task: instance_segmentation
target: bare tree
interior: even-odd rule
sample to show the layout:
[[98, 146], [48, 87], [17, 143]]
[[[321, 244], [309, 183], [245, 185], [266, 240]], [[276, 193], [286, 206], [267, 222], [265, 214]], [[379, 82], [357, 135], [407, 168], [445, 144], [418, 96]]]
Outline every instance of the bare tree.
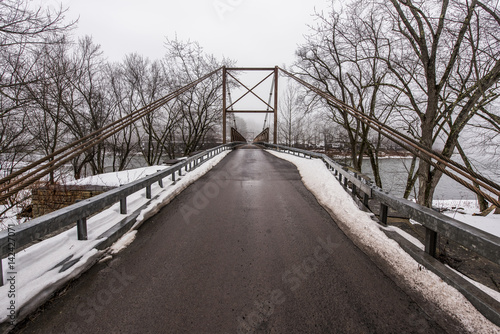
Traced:
[[280, 114], [278, 127], [279, 137], [288, 146], [292, 147], [298, 140], [302, 133], [304, 125], [303, 123], [307, 110], [307, 106], [301, 103], [301, 99], [299, 89], [297, 86], [293, 86], [293, 84], [289, 84], [286, 91], [285, 91], [280, 100]]
[[[65, 34], [74, 24], [64, 24], [64, 10], [60, 9], [55, 11], [45, 10], [41, 7], [35, 7], [30, 0], [2, 0], [0, 4], [0, 165], [1, 177], [11, 173], [32, 151], [32, 137], [29, 132], [29, 123], [32, 101], [25, 87], [42, 79], [33, 68], [38, 61], [39, 49], [44, 46], [57, 44], [63, 39]], [[12, 196], [4, 208], [4, 212], [0, 212], [0, 216], [21, 202], [23, 196]]]
[[[386, 63], [393, 80], [391, 85], [399, 99], [399, 105], [407, 104], [409, 111], [400, 115], [407, 120], [408, 133], [414, 136], [425, 148], [437, 150], [444, 156], [450, 158], [457, 147], [459, 137], [466, 125], [482, 110], [498, 97], [498, 81], [500, 77], [500, 53], [499, 44], [500, 26], [499, 13], [492, 1], [458, 1], [448, 0], [440, 2], [391, 0], [390, 2], [381, 2], [375, 1], [370, 9], [386, 18], [385, 34], [390, 42], [390, 51], [386, 57], [380, 56]], [[442, 175], [440, 170], [431, 166], [428, 161], [420, 159], [418, 169], [419, 189], [418, 198], [419, 204], [431, 206], [434, 191]]]
[[[222, 112], [221, 97], [222, 91], [221, 87], [222, 83], [221, 76], [209, 78], [178, 98], [176, 102], [178, 107], [182, 114], [182, 117], [179, 122], [179, 131], [185, 147], [184, 154], [187, 155], [199, 149], [205, 141], [207, 136], [215, 126], [221, 123]], [[197, 43], [188, 41], [184, 42], [175, 39], [166, 41], [167, 54], [164, 59], [164, 63], [167, 71], [170, 77], [170, 87], [174, 88], [182, 86], [199, 78], [208, 73], [220, 68], [223, 64], [230, 65], [231, 61], [225, 59], [220, 62], [212, 55], [205, 54], [201, 46]]]
[[[28, 131], [33, 136], [33, 141], [34, 149], [45, 155], [49, 155], [55, 152], [65, 140], [68, 129], [63, 121], [66, 108], [68, 105], [68, 94], [72, 88], [72, 83], [68, 79], [68, 73], [73, 72], [73, 64], [69, 57], [70, 44], [64, 40], [56, 44], [43, 45], [37, 53], [37, 62], [33, 70], [37, 72], [38, 80], [26, 85], [26, 89], [30, 103], [30, 113]], [[51, 172], [49, 182], [54, 183], [54, 172]]]
[[[124, 69], [122, 64], [113, 64], [108, 67], [108, 73], [110, 80], [110, 88], [112, 91], [112, 104], [115, 106], [112, 119], [114, 121], [122, 118], [134, 111], [135, 105], [132, 93], [125, 77]], [[113, 171], [120, 171], [126, 169], [134, 154], [139, 151], [139, 140], [136, 135], [134, 129], [134, 125], [129, 125], [121, 131], [110, 138], [109, 142], [111, 146], [112, 156], [111, 166]]]
[[[67, 73], [73, 89], [68, 95], [68, 99], [71, 103], [65, 104], [65, 114], [64, 121], [72, 136], [68, 138], [71, 141], [82, 138], [95, 131], [99, 130], [112, 120], [112, 107], [109, 85], [105, 79], [106, 71], [106, 65], [99, 45], [94, 44], [91, 37], [87, 37], [80, 39], [72, 60], [74, 64], [74, 70]], [[104, 171], [107, 148], [104, 142], [102, 142], [90, 149], [81, 156], [74, 159], [73, 164], [74, 174], [77, 179], [81, 177], [85, 166], [89, 164], [92, 174], [104, 173]]]
[[26, 119], [24, 113], [30, 101], [25, 92], [24, 87], [28, 84], [39, 80], [32, 68], [38, 59], [36, 55], [38, 49], [44, 45], [57, 44], [64, 38], [64, 34], [72, 27], [74, 23], [64, 24], [64, 10], [60, 9], [56, 11], [45, 10], [41, 7], [36, 8], [27, 0], [5, 0], [0, 2], [0, 124], [1, 144], [0, 153], [20, 148], [23, 136], [26, 125], [19, 122]]
[[[152, 61], [136, 54], [132, 54], [127, 56], [122, 67], [123, 79], [128, 93], [127, 97], [124, 101], [128, 106], [129, 112], [148, 105], [169, 93], [169, 88], [166, 71], [161, 61]], [[134, 125], [134, 130], [140, 143], [139, 148], [148, 164], [151, 165], [159, 164], [163, 156], [167, 154], [171, 156], [173, 152], [171, 143], [173, 140], [176, 123], [179, 118], [180, 112], [177, 108], [173, 108], [172, 104], [163, 107], [150, 113], [141, 119], [141, 121]]]
[[[307, 37], [307, 42], [299, 48], [297, 52], [298, 60], [295, 65], [298, 73], [305, 79], [317, 87], [367, 115], [385, 122], [389, 114], [386, 108], [381, 107], [381, 88], [387, 73], [386, 64], [378, 59], [377, 55], [384, 50], [386, 42], [382, 34], [382, 20], [373, 15], [362, 16], [363, 6], [356, 4], [349, 6], [343, 15], [334, 11], [329, 15], [317, 14], [318, 25], [312, 28], [312, 34]], [[330, 110], [330, 117], [332, 121], [342, 126], [348, 139], [353, 167], [361, 172], [364, 155], [369, 155], [377, 185], [381, 186], [378, 164], [378, 157], [380, 138], [370, 136], [371, 131], [369, 127], [358, 119], [349, 115], [346, 111], [324, 100], [312, 100], [313, 104], [322, 101], [324, 107]], [[370, 139], [376, 139], [373, 143]]]

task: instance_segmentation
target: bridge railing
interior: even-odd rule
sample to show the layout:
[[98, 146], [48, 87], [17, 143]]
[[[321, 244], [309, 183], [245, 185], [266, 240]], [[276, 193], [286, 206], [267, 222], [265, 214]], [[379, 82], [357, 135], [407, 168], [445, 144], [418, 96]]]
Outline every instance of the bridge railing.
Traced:
[[438, 234], [458, 243], [495, 263], [500, 264], [500, 238], [481, 230], [411, 201], [392, 195], [373, 185], [359, 175], [348, 170], [324, 154], [274, 144], [260, 143], [266, 147], [275, 150], [308, 157], [322, 159], [342, 185], [347, 189], [349, 183], [351, 194], [359, 204], [367, 207], [369, 199], [374, 199], [380, 201], [380, 221], [383, 225], [387, 225], [387, 213], [389, 207], [420, 223], [425, 227], [426, 235], [424, 244], [426, 253], [436, 257], [437, 239]]
[[[85, 200], [79, 202], [72, 205], [34, 219], [26, 223], [14, 227], [15, 237], [12, 231], [6, 230], [0, 231], [0, 259], [6, 258], [11, 254], [35, 241], [39, 240], [50, 234], [58, 231], [77, 222], [77, 236], [78, 240], [87, 240], [87, 229], [86, 218], [100, 211], [113, 204], [120, 202], [120, 214], [127, 215], [127, 197], [139, 191], [144, 189], [146, 194], [146, 199], [151, 199], [151, 186], [158, 182], [159, 186], [163, 188], [163, 180], [169, 176], [174, 183], [177, 175], [181, 176], [183, 170], [187, 172], [195, 168], [200, 164], [226, 150], [231, 149], [239, 143], [231, 143], [223, 145], [204, 151], [170, 167], [151, 175]], [[3, 282], [1, 260], [0, 261], [0, 286]]]

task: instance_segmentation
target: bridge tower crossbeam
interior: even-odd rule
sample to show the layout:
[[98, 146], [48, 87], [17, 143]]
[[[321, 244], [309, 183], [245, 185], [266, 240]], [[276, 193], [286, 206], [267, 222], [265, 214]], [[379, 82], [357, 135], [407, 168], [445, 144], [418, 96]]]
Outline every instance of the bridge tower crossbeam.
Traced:
[[[227, 132], [227, 124], [226, 117], [228, 113], [274, 113], [273, 144], [277, 144], [277, 122], [278, 100], [278, 82], [279, 70], [278, 66], [271, 68], [254, 68], [250, 67], [240, 68], [229, 68], [224, 66], [223, 69], [223, 143], [226, 144]], [[249, 72], [251, 71], [270, 72], [265, 78], [251, 88], [250, 88], [239, 80], [236, 76], [231, 73], [236, 72]], [[250, 94], [251, 94], [261, 101], [266, 108], [266, 110], [258, 109], [256, 108], [252, 110], [242, 110], [234, 109], [234, 105], [238, 103], [241, 99]], [[271, 94], [274, 94], [274, 100], [273, 104], [267, 102], [255, 92], [255, 89], [272, 76], [274, 76]], [[228, 79], [232, 79], [243, 88], [247, 91], [234, 102], [233, 102], [228, 105], [228, 101], [227, 97], [228, 93]]]

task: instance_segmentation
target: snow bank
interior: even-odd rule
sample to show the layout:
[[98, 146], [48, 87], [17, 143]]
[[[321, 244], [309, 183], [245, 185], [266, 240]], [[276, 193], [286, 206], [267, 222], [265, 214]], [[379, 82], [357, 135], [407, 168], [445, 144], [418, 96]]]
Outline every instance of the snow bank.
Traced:
[[472, 215], [480, 213], [479, 207], [477, 201], [473, 200], [433, 200], [433, 206], [442, 209], [447, 209], [442, 213], [448, 216], [486, 232], [500, 237], [500, 214], [495, 214], [492, 212], [486, 217]]
[[121, 185], [123, 185], [153, 174], [161, 170], [168, 168], [168, 166], [149, 166], [151, 167], [140, 168], [128, 170], [117, 172], [112, 172], [88, 177], [77, 180], [67, 182], [67, 184], [72, 185], [94, 185], [101, 186], [118, 187]]
[[[20, 320], [39, 306], [56, 291], [73, 278], [77, 277], [104, 256], [108, 257], [122, 250], [134, 241], [137, 231], [133, 230], [127, 233], [105, 252], [100, 252], [94, 247], [102, 241], [98, 237], [127, 217], [119, 213], [119, 202], [108, 209], [93, 216], [87, 220], [88, 232], [88, 240], [84, 241], [77, 240], [77, 232], [75, 227], [27, 248], [15, 254], [14, 267], [9, 267], [9, 259], [2, 259], [4, 282], [13, 276], [12, 285], [8, 281], [0, 289], [0, 323], [9, 323], [11, 319], [8, 307], [14, 302], [17, 317], [11, 318], [14, 322]], [[152, 195], [155, 199], [150, 201], [145, 198], [145, 191], [141, 190], [127, 198], [128, 213], [134, 212], [149, 202], [147, 208], [143, 210], [137, 220], [140, 224], [156, 213], [162, 207], [188, 186], [206, 173], [226, 156], [231, 151], [225, 151], [211, 159], [179, 178], [175, 184], [164, 182], [166, 188], [160, 188], [158, 184], [152, 185]], [[133, 181], [155, 173], [166, 166], [154, 166], [115, 173], [109, 173], [80, 180], [72, 184], [82, 184], [116, 186]]]
[[315, 196], [320, 204], [326, 208], [332, 215], [341, 229], [346, 233], [355, 244], [372, 258], [390, 268], [393, 279], [419, 294], [426, 300], [448, 314], [467, 331], [471, 333], [500, 333], [500, 328], [494, 325], [475, 309], [463, 295], [440, 279], [437, 275], [427, 270], [421, 270], [421, 266], [394, 241], [388, 238], [380, 229], [379, 225], [372, 220], [368, 214], [359, 210], [353, 199], [347, 194], [332, 174], [320, 160], [314, 159], [306, 159], [283, 153], [267, 151], [280, 158], [286, 160], [296, 165], [305, 185]]

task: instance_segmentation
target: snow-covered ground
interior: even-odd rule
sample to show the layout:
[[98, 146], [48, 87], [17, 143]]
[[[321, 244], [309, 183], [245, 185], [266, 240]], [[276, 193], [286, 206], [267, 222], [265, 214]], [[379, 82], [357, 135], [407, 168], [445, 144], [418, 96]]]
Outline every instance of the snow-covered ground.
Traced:
[[88, 177], [77, 180], [67, 182], [67, 184], [72, 185], [94, 185], [99, 186], [118, 187], [122, 185], [135, 181], [169, 167], [167, 166], [152, 166], [148, 167], [134, 169], [117, 172], [112, 172]]
[[433, 206], [442, 209], [447, 209], [442, 213], [448, 216], [487, 232], [500, 237], [500, 214], [495, 214], [492, 212], [485, 217], [479, 216], [474, 216], [474, 214], [479, 214], [480, 212], [477, 201], [471, 200], [433, 200]]
[[[102, 240], [99, 236], [123, 220], [127, 216], [119, 214], [119, 202], [108, 209], [92, 217], [87, 220], [88, 232], [88, 240], [84, 241], [77, 240], [76, 227], [38, 243], [17, 253], [11, 261], [7, 258], [2, 260], [4, 282], [4, 286], [0, 287], [0, 323], [16, 321], [21, 319], [37, 307], [49, 296], [67, 282], [81, 274], [101, 257], [107, 255], [95, 248]], [[165, 188], [161, 188], [156, 184], [152, 186], [152, 194], [153, 200], [146, 200], [144, 190], [137, 192], [127, 198], [127, 207], [130, 214], [149, 202], [146, 209], [142, 210], [136, 221], [135, 227], [158, 211], [162, 207], [169, 202], [179, 193], [207, 172], [227, 155], [231, 151], [225, 151], [206, 162], [194, 170], [177, 179], [175, 185], [164, 180]], [[75, 184], [88, 184], [114, 186], [131, 182], [156, 172], [166, 166], [156, 166], [114, 173], [103, 174], [99, 176], [80, 180]], [[112, 255], [134, 241], [136, 231], [130, 231], [105, 252]], [[10, 308], [19, 313], [10, 318]]]
[[335, 218], [339, 226], [358, 247], [378, 261], [382, 262], [390, 268], [398, 281], [404, 282], [412, 291], [416, 291], [441, 310], [447, 313], [459, 323], [470, 333], [500, 333], [500, 328], [493, 324], [478, 311], [474, 307], [464, 296], [455, 289], [447, 284], [432, 272], [424, 269], [394, 241], [388, 238], [381, 230], [379, 224], [373, 221], [368, 213], [359, 210], [353, 199], [345, 192], [339, 183], [321, 161], [317, 159], [306, 159], [283, 153], [268, 151], [276, 156], [296, 165], [306, 187], [314, 194], [317, 199]]

